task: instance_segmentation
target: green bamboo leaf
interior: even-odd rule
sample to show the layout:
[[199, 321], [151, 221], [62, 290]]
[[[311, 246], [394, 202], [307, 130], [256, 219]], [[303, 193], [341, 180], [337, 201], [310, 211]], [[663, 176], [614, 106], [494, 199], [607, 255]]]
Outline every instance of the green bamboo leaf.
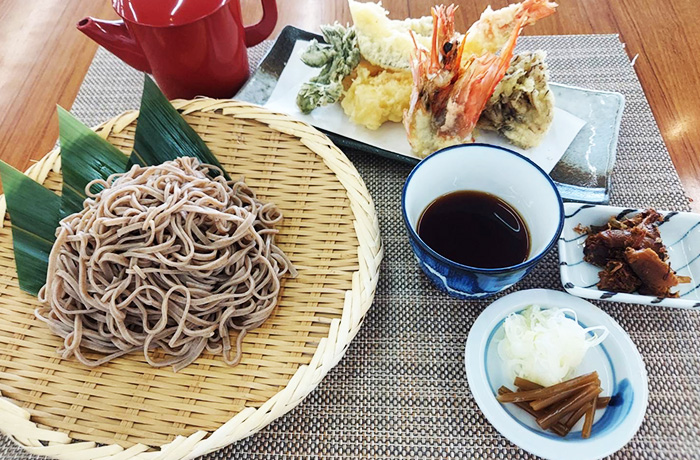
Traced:
[[36, 296], [40, 289], [45, 283], [48, 264], [48, 259], [55, 237], [55, 233], [59, 220], [60, 197], [4, 162], [0, 161], [0, 176], [11, 220], [15, 259], [20, 288]]
[[63, 183], [60, 213], [62, 217], [82, 210], [85, 197], [85, 186], [94, 179], [105, 179], [114, 173], [124, 173], [129, 158], [107, 141], [75, 118], [67, 111], [59, 106], [58, 109]]
[[[134, 150], [130, 158], [129, 164], [139, 164], [143, 166], [158, 165], [185, 155], [198, 158], [201, 162], [215, 165], [223, 170], [222, 166], [200, 137], [178, 112], [149, 77], [145, 76], [144, 87], [135, 135]], [[224, 172], [225, 177], [229, 179], [228, 175]]]

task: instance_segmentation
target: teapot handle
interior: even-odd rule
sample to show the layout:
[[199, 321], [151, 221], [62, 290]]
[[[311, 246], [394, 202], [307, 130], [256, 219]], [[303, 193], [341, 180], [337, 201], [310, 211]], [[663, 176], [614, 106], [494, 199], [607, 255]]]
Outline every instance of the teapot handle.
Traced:
[[263, 14], [262, 18], [258, 23], [251, 26], [245, 27], [245, 44], [247, 48], [258, 44], [270, 35], [276, 24], [278, 15], [277, 10], [276, 0], [262, 0]]

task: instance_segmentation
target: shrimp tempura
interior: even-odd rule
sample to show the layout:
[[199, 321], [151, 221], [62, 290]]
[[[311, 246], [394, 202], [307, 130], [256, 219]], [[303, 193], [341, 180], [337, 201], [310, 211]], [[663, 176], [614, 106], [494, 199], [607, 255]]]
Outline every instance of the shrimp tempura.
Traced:
[[[454, 30], [454, 13], [457, 7], [441, 5], [433, 8], [433, 38], [430, 52], [417, 45], [411, 64], [414, 82], [409, 109], [404, 114], [404, 122], [413, 151], [422, 158], [441, 148], [466, 142], [473, 142], [472, 132], [489, 99], [509, 67], [517, 39], [523, 27], [554, 13], [556, 4], [545, 0], [527, 0], [495, 12], [486, 11], [480, 20], [471, 27], [465, 39], [461, 40]], [[494, 19], [512, 18], [511, 22], [503, 23]], [[498, 55], [491, 51], [494, 47], [501, 48]], [[489, 46], [483, 37], [492, 37]]]

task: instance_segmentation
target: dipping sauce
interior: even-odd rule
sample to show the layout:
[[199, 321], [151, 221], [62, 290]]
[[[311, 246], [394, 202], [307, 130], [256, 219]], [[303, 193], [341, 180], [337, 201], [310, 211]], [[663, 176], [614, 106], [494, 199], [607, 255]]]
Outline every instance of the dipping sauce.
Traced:
[[506, 202], [494, 195], [478, 191], [457, 191], [439, 197], [426, 207], [419, 219], [417, 229], [418, 234], [425, 243], [439, 254], [452, 261], [468, 266], [480, 268], [501, 268], [516, 265], [525, 261], [528, 257], [530, 249], [530, 236], [526, 224], [518, 212]]

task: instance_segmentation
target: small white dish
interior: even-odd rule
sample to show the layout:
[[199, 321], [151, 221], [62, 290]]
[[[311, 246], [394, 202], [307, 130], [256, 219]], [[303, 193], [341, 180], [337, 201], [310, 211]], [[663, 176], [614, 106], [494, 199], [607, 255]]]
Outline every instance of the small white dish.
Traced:
[[576, 226], [604, 225], [613, 216], [620, 218], [633, 215], [641, 210], [627, 208], [576, 203], [564, 203], [565, 219], [564, 228], [558, 241], [561, 280], [566, 291], [573, 295], [584, 298], [681, 308], [700, 308], [700, 215], [686, 212], [657, 211], [664, 217], [664, 222], [659, 225], [659, 231], [664, 244], [668, 251], [671, 268], [676, 271], [678, 275], [691, 277], [691, 282], [681, 284], [671, 291], [680, 293], [678, 298], [661, 298], [633, 293], [618, 293], [599, 290], [596, 285], [599, 280], [598, 272], [602, 269], [583, 260], [583, 249], [586, 236], [575, 231]]
[[[483, 311], [471, 328], [466, 345], [465, 362], [469, 386], [477, 404], [491, 424], [506, 438], [528, 452], [549, 459], [584, 460], [601, 458], [611, 454], [622, 448], [635, 434], [641, 425], [648, 403], [648, 386], [646, 369], [637, 348], [629, 337], [611, 317], [597, 307], [584, 300], [559, 291], [535, 289], [515, 292], [494, 302]], [[581, 438], [581, 421], [566, 437], [562, 438], [540, 429], [532, 417], [513, 404], [500, 404], [496, 398], [498, 388], [504, 385], [514, 390], [513, 382], [505, 375], [503, 363], [497, 352], [498, 341], [503, 335], [503, 322], [510, 313], [523, 311], [527, 306], [535, 304], [547, 308], [567, 308], [575, 311], [579, 322], [583, 327], [603, 325], [609, 329], [609, 334], [602, 344], [589, 350], [583, 362], [576, 370], [575, 376], [595, 370], [599, 373], [603, 390], [602, 396], [612, 396], [611, 402], [606, 409], [597, 411], [591, 437], [587, 439]]]

